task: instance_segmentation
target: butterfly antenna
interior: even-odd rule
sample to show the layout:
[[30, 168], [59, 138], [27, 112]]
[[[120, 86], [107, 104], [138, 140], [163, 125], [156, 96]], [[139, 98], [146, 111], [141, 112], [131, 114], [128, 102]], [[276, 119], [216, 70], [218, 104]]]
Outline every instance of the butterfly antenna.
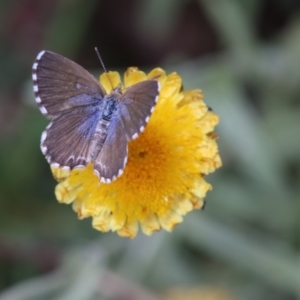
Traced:
[[112, 88], [113, 90], [113, 86], [110, 78], [104, 64], [100, 54], [97, 47], [95, 47], [95, 50], [99, 60], [103, 68], [103, 69], [107, 76], [108, 80], [109, 81]]

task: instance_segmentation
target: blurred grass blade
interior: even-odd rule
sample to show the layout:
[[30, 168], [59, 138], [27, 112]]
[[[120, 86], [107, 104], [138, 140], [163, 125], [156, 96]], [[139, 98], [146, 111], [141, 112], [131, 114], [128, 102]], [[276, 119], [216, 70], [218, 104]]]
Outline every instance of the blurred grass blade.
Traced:
[[210, 255], [224, 261], [228, 264], [238, 269], [242, 269], [247, 272], [276, 286], [293, 292], [300, 296], [300, 272], [299, 257], [294, 253], [290, 252], [290, 254], [284, 256], [277, 253], [275, 249], [269, 249], [259, 244], [249, 236], [242, 235], [235, 229], [231, 229], [214, 221], [203, 214], [194, 213], [187, 219], [185, 224], [179, 228], [182, 239], [195, 247], [200, 251], [204, 250]]

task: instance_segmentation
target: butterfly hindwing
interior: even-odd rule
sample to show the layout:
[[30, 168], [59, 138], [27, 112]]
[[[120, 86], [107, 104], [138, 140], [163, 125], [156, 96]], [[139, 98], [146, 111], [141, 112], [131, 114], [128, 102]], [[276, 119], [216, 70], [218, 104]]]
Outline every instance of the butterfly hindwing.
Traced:
[[159, 82], [153, 79], [140, 82], [132, 86], [127, 88], [125, 93], [122, 95], [121, 100], [119, 104], [119, 116], [123, 124], [126, 136], [128, 141], [136, 138], [144, 129], [149, 120], [158, 99], [159, 89]]
[[32, 76], [36, 101], [42, 113], [51, 119], [63, 111], [77, 106], [93, 104], [101, 95], [102, 99], [106, 93], [102, 86], [100, 86], [97, 80], [86, 70], [74, 62], [58, 54], [48, 51], [41, 51], [38, 55], [32, 67]]
[[89, 161], [91, 151], [90, 146], [98, 123], [101, 117], [100, 111], [91, 106], [91, 107], [84, 106], [86, 107], [77, 107], [62, 113], [57, 117], [55, 117], [42, 134], [41, 143], [41, 149], [49, 163], [58, 166], [72, 169], [76, 167], [84, 167]]
[[124, 129], [118, 118], [113, 118], [110, 124], [104, 144], [99, 154], [96, 158], [94, 162], [94, 167], [95, 173], [99, 176], [101, 181], [107, 183], [111, 182], [117, 178], [122, 174], [124, 169], [127, 162], [128, 149], [126, 136], [124, 133]]

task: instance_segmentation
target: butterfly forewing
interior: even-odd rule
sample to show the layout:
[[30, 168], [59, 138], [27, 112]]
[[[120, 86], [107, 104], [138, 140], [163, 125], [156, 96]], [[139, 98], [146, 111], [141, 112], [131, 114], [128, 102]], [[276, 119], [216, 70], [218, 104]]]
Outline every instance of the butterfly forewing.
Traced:
[[32, 76], [36, 101], [42, 113], [51, 119], [63, 111], [78, 106], [92, 104], [99, 95], [102, 97], [106, 94], [104, 89], [99, 84], [97, 80], [86, 70], [74, 62], [58, 54], [48, 51], [43, 51], [38, 54], [32, 68], [33, 73]]

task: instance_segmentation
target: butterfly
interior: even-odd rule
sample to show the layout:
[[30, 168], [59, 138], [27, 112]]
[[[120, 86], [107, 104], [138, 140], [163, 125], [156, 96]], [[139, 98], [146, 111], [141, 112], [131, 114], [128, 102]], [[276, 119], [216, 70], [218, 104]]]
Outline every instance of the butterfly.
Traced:
[[84, 168], [87, 164], [92, 163], [94, 172], [99, 178], [101, 182], [108, 183], [112, 182], [122, 174], [127, 163], [128, 151], [128, 142], [137, 138], [144, 129], [154, 109], [159, 96], [159, 82], [154, 78], [137, 83], [125, 89], [123, 93], [120, 85], [107, 94], [103, 86], [86, 70], [74, 62], [58, 54], [48, 51], [41, 51], [37, 56], [32, 68], [33, 88], [36, 102], [42, 114], [52, 120], [41, 135], [41, 150], [51, 166], [69, 170], [76, 168]]

